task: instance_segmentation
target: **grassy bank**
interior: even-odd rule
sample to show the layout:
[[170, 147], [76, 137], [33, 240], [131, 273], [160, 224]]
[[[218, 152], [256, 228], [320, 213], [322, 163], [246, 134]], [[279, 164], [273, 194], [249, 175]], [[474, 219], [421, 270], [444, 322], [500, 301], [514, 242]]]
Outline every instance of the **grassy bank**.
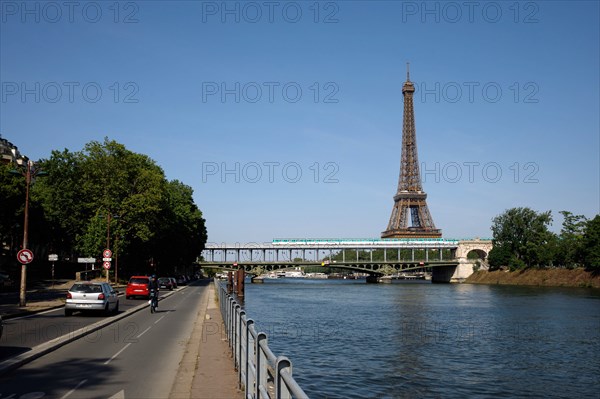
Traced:
[[466, 279], [465, 283], [484, 284], [522, 285], [543, 286], [570, 287], [577, 287], [600, 288], [600, 273], [593, 274], [582, 269], [575, 269], [571, 270], [563, 269], [527, 269], [529, 270], [511, 272], [503, 271], [492, 271], [494, 272], [480, 271], [476, 272]]

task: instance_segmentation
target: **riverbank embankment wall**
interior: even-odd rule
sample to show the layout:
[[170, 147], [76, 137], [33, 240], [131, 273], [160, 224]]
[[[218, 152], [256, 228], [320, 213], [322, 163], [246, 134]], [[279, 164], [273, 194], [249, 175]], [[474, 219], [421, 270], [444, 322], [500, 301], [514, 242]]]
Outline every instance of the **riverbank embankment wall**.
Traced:
[[571, 287], [577, 287], [600, 288], [600, 272], [594, 273], [581, 269], [528, 269], [520, 271], [505, 271], [501, 270], [495, 271], [478, 271], [469, 276], [464, 283], [482, 284], [521, 285], [542, 286]]

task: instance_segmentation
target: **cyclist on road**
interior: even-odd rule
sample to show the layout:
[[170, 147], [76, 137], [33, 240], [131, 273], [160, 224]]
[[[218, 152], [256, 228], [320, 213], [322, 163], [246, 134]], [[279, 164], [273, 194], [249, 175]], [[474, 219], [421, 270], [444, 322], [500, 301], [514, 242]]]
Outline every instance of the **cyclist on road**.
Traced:
[[152, 302], [153, 300], [155, 305], [154, 307], [157, 308], [158, 306], [158, 302], [159, 284], [156, 275], [153, 274], [150, 278], [149, 285], [148, 283], [148, 288]]

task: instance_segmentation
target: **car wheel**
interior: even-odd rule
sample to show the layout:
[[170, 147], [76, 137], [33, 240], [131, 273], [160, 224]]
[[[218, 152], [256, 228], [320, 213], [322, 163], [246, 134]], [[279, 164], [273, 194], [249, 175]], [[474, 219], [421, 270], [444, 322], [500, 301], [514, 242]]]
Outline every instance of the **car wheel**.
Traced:
[[104, 312], [105, 315], [109, 315], [110, 314], [109, 307], [109, 303], [107, 303], [105, 307]]
[[114, 313], [117, 314], [119, 313], [119, 301], [117, 301], [114, 309]]
[[65, 315], [66, 317], [70, 317], [73, 313], [73, 310], [69, 309], [65, 309]]
[[126, 299], [130, 299], [131, 297], [126, 295]]

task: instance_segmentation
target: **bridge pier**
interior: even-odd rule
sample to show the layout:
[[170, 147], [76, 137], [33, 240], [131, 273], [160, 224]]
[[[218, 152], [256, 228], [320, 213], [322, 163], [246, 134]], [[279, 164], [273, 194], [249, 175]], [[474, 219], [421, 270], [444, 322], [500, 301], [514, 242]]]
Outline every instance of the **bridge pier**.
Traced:
[[473, 269], [474, 263], [469, 261], [465, 258], [460, 258], [458, 266], [446, 266], [436, 267], [432, 268], [432, 283], [462, 283], [473, 273]]
[[432, 283], [450, 283], [455, 271], [457, 267], [455, 266], [439, 266], [432, 269]]

